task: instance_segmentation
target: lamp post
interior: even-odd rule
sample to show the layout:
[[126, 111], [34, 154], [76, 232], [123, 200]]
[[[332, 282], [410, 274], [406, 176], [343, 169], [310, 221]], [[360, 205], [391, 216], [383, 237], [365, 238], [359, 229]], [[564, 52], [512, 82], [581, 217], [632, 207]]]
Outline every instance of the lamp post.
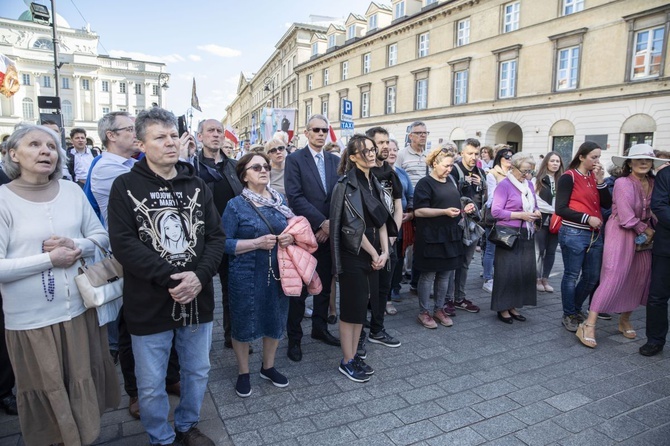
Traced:
[[166, 90], [169, 86], [167, 82], [168, 82], [170, 77], [168, 73], [165, 73], [161, 72], [158, 76], [158, 87], [159, 102], [158, 104], [162, 109], [163, 105], [163, 94], [162, 90]]
[[266, 77], [264, 81], [265, 87], [264, 86], [264, 91], [268, 92], [272, 91], [272, 108], [275, 108], [275, 83], [274, 78], [268, 77]]

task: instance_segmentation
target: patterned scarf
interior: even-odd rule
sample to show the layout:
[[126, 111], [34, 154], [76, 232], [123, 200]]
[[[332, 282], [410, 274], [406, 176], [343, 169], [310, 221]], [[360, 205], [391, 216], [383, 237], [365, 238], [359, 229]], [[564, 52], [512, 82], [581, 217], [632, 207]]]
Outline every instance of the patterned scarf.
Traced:
[[[523, 209], [523, 212], [532, 213], [534, 212], [535, 204], [533, 195], [530, 190], [528, 183], [528, 180], [524, 179], [523, 182], [518, 181], [511, 171], [507, 173], [507, 177], [512, 184], [520, 191]], [[534, 231], [534, 224], [531, 222], [524, 222], [529, 234], [532, 234]]]
[[282, 194], [267, 185], [266, 190], [271, 194], [271, 198], [267, 198], [254, 192], [247, 188], [243, 188], [242, 196], [250, 202], [257, 203], [263, 206], [267, 206], [275, 209], [288, 219], [294, 217], [295, 215], [289, 207], [283, 204]]

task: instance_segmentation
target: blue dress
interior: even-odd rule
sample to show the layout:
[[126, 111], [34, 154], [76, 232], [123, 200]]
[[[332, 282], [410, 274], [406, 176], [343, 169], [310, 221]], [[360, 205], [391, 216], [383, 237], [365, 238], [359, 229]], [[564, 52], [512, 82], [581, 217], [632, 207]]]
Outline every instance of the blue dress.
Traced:
[[[240, 195], [228, 202], [222, 217], [222, 226], [226, 235], [225, 252], [230, 255], [229, 278], [229, 300], [231, 319], [231, 337], [240, 342], [249, 342], [262, 337], [281, 339], [285, 330], [288, 312], [289, 300], [284, 294], [279, 281], [279, 271], [277, 257], [277, 244], [271, 251], [272, 272], [269, 271], [269, 251], [259, 249], [235, 256], [235, 250], [238, 240], [254, 239], [271, 233], [267, 225], [252, 207], [255, 206]], [[263, 206], [258, 209], [272, 225], [274, 234], [278, 235], [287, 227], [287, 219], [279, 212], [272, 208]]]

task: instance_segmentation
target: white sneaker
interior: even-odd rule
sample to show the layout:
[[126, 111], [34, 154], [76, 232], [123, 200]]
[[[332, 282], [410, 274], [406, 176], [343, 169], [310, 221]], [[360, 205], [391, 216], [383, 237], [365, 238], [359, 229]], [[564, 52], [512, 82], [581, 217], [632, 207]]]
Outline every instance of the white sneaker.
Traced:
[[485, 281], [482, 287], [483, 290], [489, 293], [492, 293], [493, 285], [493, 280], [491, 279]]

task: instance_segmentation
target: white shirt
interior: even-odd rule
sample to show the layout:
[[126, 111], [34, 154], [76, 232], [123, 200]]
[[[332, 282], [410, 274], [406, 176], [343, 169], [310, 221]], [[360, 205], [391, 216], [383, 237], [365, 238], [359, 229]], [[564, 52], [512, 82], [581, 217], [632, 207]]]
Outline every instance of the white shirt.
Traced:
[[83, 152], [79, 152], [74, 148], [70, 148], [70, 156], [74, 156], [74, 167], [75, 181], [86, 181], [89, 169], [94, 157], [90, 149], [87, 146]]

